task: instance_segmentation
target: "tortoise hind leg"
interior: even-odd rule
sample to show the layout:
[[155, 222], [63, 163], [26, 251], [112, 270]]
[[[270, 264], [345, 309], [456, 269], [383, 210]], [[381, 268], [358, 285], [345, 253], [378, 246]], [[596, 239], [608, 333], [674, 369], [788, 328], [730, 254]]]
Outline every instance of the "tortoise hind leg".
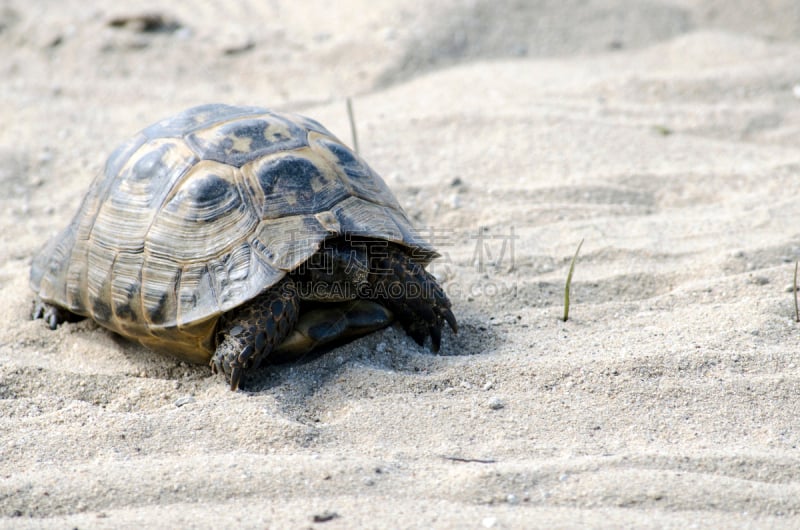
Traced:
[[49, 303], [36, 296], [31, 314], [32, 320], [42, 318], [51, 330], [55, 330], [60, 323], [67, 322], [77, 322], [84, 319], [85, 317], [75, 314], [64, 308]]
[[250, 369], [258, 367], [290, 333], [296, 325], [299, 314], [299, 298], [292, 280], [287, 277], [280, 282], [247, 303], [221, 316], [218, 331], [218, 346], [210, 362], [213, 373], [224, 373], [230, 384], [231, 390], [237, 390], [243, 374]]

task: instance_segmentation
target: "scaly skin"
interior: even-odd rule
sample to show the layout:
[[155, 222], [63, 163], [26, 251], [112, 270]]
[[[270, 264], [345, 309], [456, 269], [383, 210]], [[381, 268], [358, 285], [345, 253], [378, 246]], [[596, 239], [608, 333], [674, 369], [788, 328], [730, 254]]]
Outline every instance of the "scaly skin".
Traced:
[[439, 352], [441, 341], [441, 329], [445, 321], [453, 331], [457, 333], [457, 322], [450, 308], [451, 304], [443, 290], [434, 277], [421, 266], [413, 261], [408, 254], [401, 249], [391, 245], [372, 255], [369, 279], [373, 294], [372, 299], [380, 303], [389, 309], [407, 332], [419, 345], [423, 345], [427, 336], [431, 336], [431, 349], [435, 352]]
[[221, 317], [219, 327], [219, 343], [210, 363], [213, 373], [224, 373], [230, 384], [231, 390], [237, 390], [243, 374], [252, 368], [257, 368], [294, 328], [299, 316], [299, 298], [293, 287], [293, 282], [290, 277], [286, 277], [280, 282], [249, 302], [232, 310]]

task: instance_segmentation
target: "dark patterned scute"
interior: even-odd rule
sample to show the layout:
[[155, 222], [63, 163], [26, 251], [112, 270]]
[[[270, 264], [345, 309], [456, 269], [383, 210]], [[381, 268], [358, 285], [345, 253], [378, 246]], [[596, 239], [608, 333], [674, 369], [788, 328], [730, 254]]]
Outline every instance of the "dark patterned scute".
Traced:
[[195, 362], [207, 362], [215, 346], [215, 332], [218, 316], [257, 296], [314, 255], [329, 236], [363, 236], [403, 244], [424, 264], [437, 254], [415, 231], [391, 191], [370, 167], [315, 120], [254, 107], [203, 104], [150, 126], [116, 149], [89, 190], [69, 227], [49, 242], [33, 260], [29, 283], [42, 300], [96, 320], [106, 327], [151, 348], [175, 353]]
[[310, 159], [288, 155], [273, 159], [258, 168], [256, 175], [264, 196], [263, 205], [263, 217], [275, 218], [283, 216], [315, 213], [328, 210], [335, 204], [348, 196], [348, 190], [342, 183], [327, 176]]
[[239, 167], [248, 162], [269, 154], [296, 149], [307, 145], [306, 131], [295, 123], [274, 115], [237, 120], [193, 132], [185, 138], [201, 159], [208, 159]]

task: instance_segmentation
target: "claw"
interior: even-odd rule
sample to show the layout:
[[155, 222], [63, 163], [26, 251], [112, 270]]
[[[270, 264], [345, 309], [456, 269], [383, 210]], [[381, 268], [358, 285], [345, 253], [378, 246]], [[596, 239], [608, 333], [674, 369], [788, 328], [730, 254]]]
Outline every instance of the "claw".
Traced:
[[442, 316], [448, 324], [454, 333], [458, 334], [458, 325], [455, 317], [452, 312], [449, 308], [445, 308], [442, 312]]
[[432, 351], [436, 353], [440, 350], [441, 338], [441, 322], [439, 320], [435, 325], [430, 326], [431, 347]]
[[243, 366], [247, 366], [249, 359], [255, 354], [256, 350], [252, 344], [250, 344], [243, 349], [234, 362], [236, 365]]
[[242, 370], [241, 366], [237, 365], [233, 365], [231, 368], [230, 381], [230, 390], [234, 391], [238, 390], [239, 384], [242, 374]]
[[74, 313], [65, 308], [45, 302], [37, 296], [34, 302], [33, 310], [31, 312], [31, 318], [35, 320], [41, 318], [51, 330], [56, 330], [59, 324], [66, 322], [76, 322], [82, 320], [84, 317]]
[[425, 339], [427, 338], [427, 329], [422, 326], [420, 322], [413, 322], [408, 325], [407, 332], [416, 343], [420, 346], [424, 346]]

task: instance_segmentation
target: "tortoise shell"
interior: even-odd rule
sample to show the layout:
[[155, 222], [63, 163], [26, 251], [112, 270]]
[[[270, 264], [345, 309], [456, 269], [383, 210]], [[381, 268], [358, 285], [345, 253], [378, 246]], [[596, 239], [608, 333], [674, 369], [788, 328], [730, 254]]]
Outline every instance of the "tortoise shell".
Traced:
[[42, 300], [63, 307], [156, 350], [172, 352], [192, 361], [205, 363], [214, 350], [214, 333], [219, 315], [254, 298], [310, 258], [326, 238], [351, 235], [391, 241], [409, 247], [424, 265], [436, 256], [434, 249], [415, 232], [401, 206], [381, 178], [362, 160], [320, 124], [310, 118], [258, 108], [212, 104], [192, 108], [148, 127], [113, 151], [102, 173], [95, 179], [69, 227], [52, 239], [33, 260], [29, 284]]

